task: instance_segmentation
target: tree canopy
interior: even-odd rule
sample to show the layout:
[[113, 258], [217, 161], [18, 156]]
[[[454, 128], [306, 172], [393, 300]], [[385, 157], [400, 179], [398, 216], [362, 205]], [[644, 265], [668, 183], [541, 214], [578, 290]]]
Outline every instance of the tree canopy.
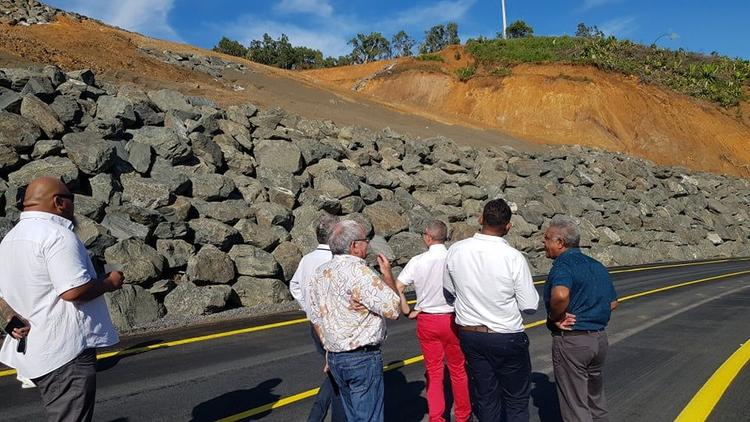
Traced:
[[351, 54], [352, 62], [357, 64], [370, 62], [377, 60], [386, 59], [391, 57], [391, 49], [390, 42], [379, 32], [373, 32], [369, 34], [358, 33], [356, 37], [351, 39], [348, 43], [353, 49]]
[[458, 35], [458, 27], [456, 23], [452, 22], [445, 25], [436, 25], [425, 32], [425, 38], [419, 49], [420, 54], [426, 54], [438, 52], [449, 45], [460, 44], [460, 39]]
[[525, 21], [521, 20], [517, 20], [510, 24], [506, 29], [507, 36], [510, 38], [520, 38], [529, 37], [533, 36], [534, 31], [532, 27], [528, 25]]

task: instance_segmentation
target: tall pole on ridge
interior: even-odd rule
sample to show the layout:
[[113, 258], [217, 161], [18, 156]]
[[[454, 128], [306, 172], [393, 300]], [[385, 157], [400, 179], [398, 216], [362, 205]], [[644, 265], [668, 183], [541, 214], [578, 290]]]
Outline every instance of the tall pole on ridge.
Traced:
[[506, 15], [505, 0], [501, 0], [502, 10], [502, 37], [503, 39], [507, 39], [506, 29], [507, 25], [506, 19]]

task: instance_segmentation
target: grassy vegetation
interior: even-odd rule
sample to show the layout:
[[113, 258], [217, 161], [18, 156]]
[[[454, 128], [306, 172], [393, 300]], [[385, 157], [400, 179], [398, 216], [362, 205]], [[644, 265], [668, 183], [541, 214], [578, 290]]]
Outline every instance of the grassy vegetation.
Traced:
[[444, 62], [444, 59], [438, 54], [422, 54], [418, 56], [417, 55], [416, 59], [422, 61], [429, 61]]
[[734, 106], [746, 98], [745, 90], [750, 87], [750, 61], [725, 57], [714, 54], [706, 55], [679, 50], [674, 51], [651, 46], [645, 46], [625, 40], [618, 40], [613, 37], [603, 38], [564, 37], [533, 37], [505, 40], [469, 40], [465, 48], [491, 73], [499, 73], [496, 69], [504, 69], [520, 63], [547, 63], [556, 62], [591, 65], [601, 69], [639, 77], [642, 81], [668, 87], [680, 93], [713, 101], [725, 107]]
[[458, 68], [456, 71], [456, 75], [459, 80], [463, 82], [467, 81], [473, 77], [476, 71], [476, 67], [472, 65], [472, 66]]

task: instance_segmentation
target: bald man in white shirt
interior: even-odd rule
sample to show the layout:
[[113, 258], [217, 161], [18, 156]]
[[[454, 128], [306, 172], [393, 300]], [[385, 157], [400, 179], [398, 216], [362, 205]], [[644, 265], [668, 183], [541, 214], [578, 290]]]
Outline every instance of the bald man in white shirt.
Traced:
[[466, 357], [474, 394], [472, 406], [480, 421], [529, 421], [528, 403], [529, 399], [531, 366], [529, 352], [529, 341], [523, 327], [522, 312], [532, 313], [538, 308], [539, 296], [534, 286], [529, 266], [522, 254], [511, 246], [502, 238], [511, 228], [511, 211], [507, 203], [500, 198], [487, 202], [479, 219], [482, 228], [479, 234], [451, 245], [446, 258], [446, 270], [443, 284], [447, 298], [453, 299], [461, 346]]
[[116, 271], [99, 278], [84, 246], [74, 233], [74, 197], [65, 185], [57, 179], [45, 177], [32, 181], [27, 188], [24, 199], [24, 209], [16, 226], [5, 236], [0, 244], [0, 295], [14, 311], [28, 319], [29, 329], [25, 353], [19, 353], [16, 338], [6, 338], [0, 350], [0, 362], [16, 369], [20, 376], [31, 379], [38, 387], [49, 421], [90, 421], [93, 415], [96, 389], [96, 348], [110, 346], [118, 342], [118, 335], [112, 324], [106, 303], [101, 295], [121, 288], [124, 278], [121, 272]]
[[[455, 422], [464, 422], [470, 419], [471, 407], [465, 363], [465, 358], [461, 350], [454, 318], [454, 307], [447, 303], [443, 291], [443, 281], [447, 251], [444, 244], [447, 239], [447, 227], [441, 220], [435, 220], [428, 223], [425, 227], [422, 239], [428, 248], [426, 252], [412, 258], [398, 276], [396, 285], [401, 297], [401, 309], [404, 314], [417, 321], [417, 335], [424, 358], [429, 419], [430, 422], [443, 422], [445, 409], [444, 384], [444, 369], [446, 361], [450, 377], [454, 404]], [[417, 299], [414, 311], [411, 311], [404, 295], [404, 288], [413, 284]]]

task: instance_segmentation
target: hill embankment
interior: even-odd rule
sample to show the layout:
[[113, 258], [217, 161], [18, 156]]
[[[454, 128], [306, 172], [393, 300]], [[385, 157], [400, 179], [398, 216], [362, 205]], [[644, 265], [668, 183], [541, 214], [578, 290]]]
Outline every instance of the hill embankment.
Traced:
[[281, 106], [287, 110], [315, 119], [335, 119], [337, 124], [363, 126], [375, 129], [387, 126], [404, 133], [424, 137], [443, 135], [472, 146], [510, 145], [526, 150], [538, 150], [545, 145], [577, 144], [636, 155], [663, 165], [677, 165], [704, 171], [750, 177], [750, 121], [750, 106], [745, 101], [730, 112], [708, 101], [692, 98], [630, 77], [585, 66], [550, 64], [526, 64], [513, 67], [507, 74], [496, 75], [480, 72], [464, 82], [455, 74], [459, 68], [473, 66], [473, 57], [456, 46], [442, 52], [440, 61], [409, 59], [303, 72], [282, 71], [187, 45], [157, 40], [72, 15], [56, 15], [49, 24], [24, 26], [0, 23], [0, 65], [11, 66], [54, 63], [65, 70], [92, 68], [101, 80], [119, 84], [131, 83], [146, 89], [167, 88], [210, 99], [223, 106], [251, 102], [264, 107]]

